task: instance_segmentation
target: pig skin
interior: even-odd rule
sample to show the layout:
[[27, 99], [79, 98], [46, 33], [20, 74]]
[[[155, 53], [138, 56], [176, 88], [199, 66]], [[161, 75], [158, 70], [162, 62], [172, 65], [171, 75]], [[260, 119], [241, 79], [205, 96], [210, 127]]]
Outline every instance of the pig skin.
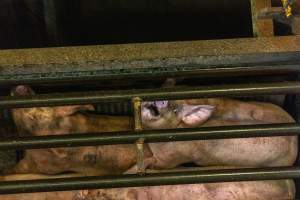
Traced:
[[291, 123], [295, 120], [286, 112], [278, 106], [270, 103], [252, 102], [245, 102], [237, 100], [225, 98], [204, 98], [202, 99], [197, 99], [183, 100], [173, 101], [177, 104], [200, 105], [209, 105], [217, 107], [214, 112], [212, 117], [219, 117], [223, 119], [240, 120], [254, 120], [261, 121], [267, 123]]
[[[256, 167], [287, 166], [292, 166], [296, 159], [298, 151], [298, 141], [296, 136], [286, 136], [282, 137], [272, 137], [250, 138], [237, 139], [217, 140], [197, 141], [166, 143], [162, 143], [148, 144], [154, 156], [145, 160], [146, 167], [157, 169], [173, 168], [183, 163], [192, 162], [201, 166], [252, 166]], [[281, 108], [272, 104], [252, 102], [248, 103], [235, 100], [217, 98], [213, 99], [204, 99], [185, 101], [178, 101], [170, 102], [169, 107], [161, 109], [160, 115], [153, 118], [143, 119], [143, 123], [147, 129], [187, 128], [191, 126], [185, 124], [179, 116], [178, 112], [182, 106], [191, 105], [206, 105], [215, 106], [215, 110], [207, 121], [205, 121], [200, 124], [193, 125], [193, 127], [203, 127], [220, 126], [241, 125], [283, 123], [294, 123], [294, 120]]]
[[[92, 175], [121, 174], [136, 163], [136, 150], [135, 145], [114, 145], [85, 147], [63, 148], [57, 148], [33, 150], [26, 150], [25, 158], [19, 162], [17, 166], [12, 170], [4, 172], [7, 173], [32, 173], [55, 174], [70, 171]], [[59, 124], [58, 127], [50, 128], [47, 126], [31, 133], [33, 135], [39, 136], [44, 135], [49, 135], [53, 134], [58, 135], [66, 133], [83, 133], [123, 131], [130, 130], [133, 124], [132, 118], [128, 117], [114, 117], [94, 115], [74, 114], [75, 115], [66, 116], [62, 119], [58, 120]], [[15, 121], [19, 127], [24, 127], [25, 123], [31, 123], [26, 121], [21, 121], [26, 118], [19, 117], [26, 115], [26, 112], [21, 114], [19, 113], [24, 111], [16, 109], [12, 112], [22, 120]], [[145, 155], [146, 157], [151, 155], [151, 153], [146, 147]], [[34, 113], [42, 114], [40, 110]], [[43, 108], [46, 113], [48, 112], [47, 108]], [[54, 116], [52, 120], [56, 120]], [[38, 123], [38, 121], [33, 122]]]
[[265, 200], [269, 199], [276, 200], [291, 200], [295, 198], [295, 186], [293, 180], [280, 180], [276, 181], [263, 181], [241, 182], [214, 183], [182, 185], [162, 186], [158, 186], [134, 188], [107, 189], [89, 190], [58, 192], [32, 193], [25, 194], [5, 195], [0, 195], [0, 200], [47, 200], [51, 199], [60, 200]]

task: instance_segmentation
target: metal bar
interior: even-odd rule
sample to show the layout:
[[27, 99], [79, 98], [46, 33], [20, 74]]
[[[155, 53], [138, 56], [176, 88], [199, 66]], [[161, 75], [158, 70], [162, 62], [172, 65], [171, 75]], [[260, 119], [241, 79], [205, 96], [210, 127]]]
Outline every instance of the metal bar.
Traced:
[[163, 130], [147, 130], [141, 131], [138, 135], [134, 132], [123, 132], [94, 134], [75, 134], [55, 136], [56, 135], [44, 136], [40, 136], [16, 138], [3, 140], [0, 141], [0, 150], [11, 149], [33, 149], [61, 147], [70, 147], [85, 146], [102, 145], [125, 144], [132, 144], [141, 138], [145, 139], [145, 143], [164, 142], [179, 141], [202, 140], [238, 138], [266, 137], [277, 136], [285, 136], [300, 135], [300, 124], [275, 124], [273, 125], [253, 125], [239, 126], [217, 127], [206, 127], [194, 129], [185, 129]]
[[118, 176], [96, 177], [69, 178], [49, 179], [40, 180], [20, 181], [6, 181], [0, 182], [0, 194], [26, 193], [37, 192], [60, 191], [71, 190], [96, 189], [130, 187], [154, 186], [167, 185], [189, 184], [204, 183], [229, 182], [263, 180], [278, 180], [285, 179], [300, 178], [300, 167], [279, 167], [277, 168], [247, 169], [206, 170], [202, 171], [171, 173], [147, 174], [143, 176], [139, 175], [124, 175]]
[[299, 80], [294, 82], [282, 82], [258, 84], [244, 84], [236, 85], [214, 86], [192, 87], [178, 87], [170, 88], [148, 89], [131, 90], [109, 91], [85, 92], [78, 93], [52, 94], [16, 97], [0, 97], [0, 108], [32, 107], [45, 106], [70, 105], [75, 104], [92, 104], [90, 103], [129, 101], [134, 97], [138, 96], [144, 100], [155, 100], [178, 99], [186, 99], [210, 97], [227, 96], [225, 97], [235, 96], [252, 95], [285, 94], [300, 93], [300, 84]]
[[1, 86], [15, 84], [26, 84], [49, 83], [56, 84], [68, 82], [77, 82], [97, 80], [118, 79], [129, 79], [133, 77], [136, 79], [163, 77], [192, 75], [197, 76], [208, 73], [225, 73], [226, 71], [242, 73], [246, 75], [255, 71], [260, 72], [272, 69], [273, 72], [268, 71], [268, 73], [276, 73], [282, 71], [299, 71], [300, 49], [299, 45], [300, 40], [300, 36], [290, 36], [286, 37], [253, 38], [241, 39], [218, 40], [183, 42], [139, 44], [115, 45], [76, 47], [55, 48], [0, 51], [0, 82]]
[[[140, 80], [154, 78], [186, 77], [216, 77], [232, 76], [230, 77], [245, 75], [243, 76], [264, 75], [291, 74], [299, 73], [300, 69], [299, 67], [300, 61], [292, 61], [293, 59], [286, 61], [281, 61], [286, 63], [282, 63], [279, 61], [275, 64], [270, 64], [266, 65], [259, 63], [246, 64], [247, 62], [243, 56], [229, 56], [233, 59], [245, 62], [241, 63], [233, 64], [225, 64], [227, 59], [223, 56], [217, 56], [211, 59], [222, 60], [223, 64], [199, 64], [195, 63], [185, 64], [179, 64], [188, 59], [176, 59], [178, 64], [168, 66], [165, 65], [157, 67], [156, 66], [145, 68], [130, 68], [130, 67], [123, 69], [107, 69], [91, 71], [68, 72], [54, 73], [35, 73], [8, 75], [10, 74], [0, 75], [0, 86], [12, 86], [20, 84], [36, 85], [41, 84], [49, 84], [53, 85], [77, 83], [82, 85], [82, 82], [92, 82], [102, 80], [102, 81], [109, 80], [133, 80]], [[205, 58], [201, 59], [205, 61]], [[263, 57], [266, 58], [265, 54]], [[298, 58], [300, 57], [299, 53]]]

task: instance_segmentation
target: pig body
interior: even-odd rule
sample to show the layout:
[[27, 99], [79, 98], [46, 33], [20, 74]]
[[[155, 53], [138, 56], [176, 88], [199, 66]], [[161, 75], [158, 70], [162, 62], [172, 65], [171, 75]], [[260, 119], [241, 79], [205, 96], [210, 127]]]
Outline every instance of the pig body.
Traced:
[[[122, 173], [132, 167], [136, 162], [136, 150], [135, 145], [127, 144], [129, 145], [112, 145], [100, 146], [82, 147], [58, 148], [27, 150], [25, 156], [12, 171], [8, 171], [5, 173], [33, 173], [56, 174], [68, 171], [83, 173], [89, 175], [95, 175], [118, 174]], [[86, 133], [128, 130], [132, 128], [133, 123], [131, 117], [120, 117], [94, 116], [82, 114], [76, 114], [66, 117], [59, 122], [63, 123], [57, 127], [59, 128], [50, 128], [46, 127], [42, 130], [36, 132], [32, 132], [32, 134], [37, 136], [44, 135], [72, 133]], [[146, 157], [152, 154], [146, 149]], [[22, 122], [22, 123], [17, 124], [22, 127], [26, 121]], [[40, 123], [37, 119], [36, 123]]]
[[[56, 148], [33, 150], [26, 150], [25, 156], [14, 169], [5, 171], [5, 173], [33, 173], [56, 174], [64, 172], [76, 172], [91, 175], [96, 175], [117, 174], [122, 173], [136, 163], [136, 152], [135, 145], [118, 145], [68, 148]], [[31, 108], [12, 109], [12, 114], [19, 133], [22, 136], [32, 135], [37, 136], [70, 134], [102, 132], [127, 131], [133, 129], [133, 119], [130, 117], [121, 117], [105, 116], [82, 113], [79, 111], [92, 111], [93, 107], [90, 105], [76, 106], [47, 107]], [[29, 87], [23, 86], [19, 86], [13, 91], [13, 95], [28, 95], [34, 93]], [[151, 153], [146, 150], [146, 157]]]
[[[172, 168], [181, 164], [191, 162], [201, 166], [251, 166], [255, 167], [278, 166], [292, 166], [296, 159], [298, 150], [297, 136], [285, 136], [283, 137], [267, 137], [219, 140], [211, 140], [197, 141], [149, 144], [153, 157], [145, 159], [146, 167], [155, 169]], [[142, 114], [143, 123], [147, 129], [156, 129], [198, 127], [224, 126], [241, 125], [279, 123], [294, 123], [294, 121], [284, 110], [272, 104], [262, 103], [247, 103], [226, 99], [202, 99], [198, 100], [193, 100], [189, 102], [183, 101], [165, 102], [148, 102], [143, 105]]]

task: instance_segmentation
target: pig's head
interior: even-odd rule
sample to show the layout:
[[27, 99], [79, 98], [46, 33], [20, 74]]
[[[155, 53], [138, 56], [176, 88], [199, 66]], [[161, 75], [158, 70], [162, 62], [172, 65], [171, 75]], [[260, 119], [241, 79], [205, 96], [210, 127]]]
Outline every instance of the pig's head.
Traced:
[[149, 129], [164, 129], [196, 127], [201, 125], [208, 120], [214, 111], [216, 107], [209, 105], [194, 105], [180, 104], [175, 101], [157, 101], [153, 102], [142, 102], [142, 108], [141, 115], [144, 128]]
[[[95, 108], [91, 105], [77, 105], [73, 106], [68, 106], [46, 107], [26, 108], [22, 108], [12, 109], [12, 114], [16, 125], [21, 134], [40, 135], [58, 134], [62, 134], [67, 133], [68, 129], [72, 129], [71, 124], [68, 124], [68, 117], [81, 111], [93, 111]], [[33, 90], [28, 86], [21, 85], [16, 87], [11, 90], [11, 96], [29, 96], [35, 94]]]

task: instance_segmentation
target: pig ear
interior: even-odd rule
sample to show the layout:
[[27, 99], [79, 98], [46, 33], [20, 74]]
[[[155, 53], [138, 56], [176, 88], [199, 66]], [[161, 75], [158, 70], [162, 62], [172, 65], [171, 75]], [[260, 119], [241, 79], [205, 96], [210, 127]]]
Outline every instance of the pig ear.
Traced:
[[57, 107], [55, 112], [57, 116], [61, 116], [62, 117], [71, 115], [76, 113], [80, 111], [93, 111], [95, 110], [93, 106], [91, 105], [77, 105], [73, 106], [63, 106]]
[[26, 85], [21, 85], [14, 87], [11, 91], [11, 96], [22, 96], [31, 95], [35, 94], [33, 90], [31, 89], [32, 88]]
[[183, 122], [188, 125], [192, 126], [199, 125], [205, 122], [210, 118], [213, 113], [215, 109], [215, 107], [214, 106], [206, 105], [185, 105], [187, 104], [183, 105], [178, 114]]
[[67, 155], [67, 150], [64, 148], [52, 148], [51, 150], [55, 156], [61, 159], [65, 158], [69, 155]]

